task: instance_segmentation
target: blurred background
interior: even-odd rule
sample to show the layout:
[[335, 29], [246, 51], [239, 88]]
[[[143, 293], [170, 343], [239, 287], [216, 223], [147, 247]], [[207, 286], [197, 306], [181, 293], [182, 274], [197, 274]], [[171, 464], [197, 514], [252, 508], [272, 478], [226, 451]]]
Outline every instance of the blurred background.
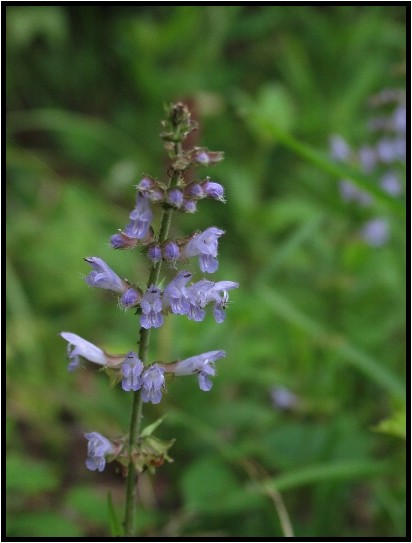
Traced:
[[[144, 425], [168, 414], [156, 435], [177, 441], [169, 453], [175, 460], [140, 478], [137, 522], [140, 536], [283, 536], [288, 516], [296, 536], [401, 536], [405, 534], [405, 225], [404, 221], [405, 161], [401, 151], [385, 154], [385, 143], [398, 141], [403, 127], [390, 121], [399, 113], [405, 81], [405, 6], [73, 6], [7, 6], [7, 103], [7, 533], [11, 536], [108, 536], [107, 494], [110, 490], [119, 518], [123, 514], [124, 482], [111, 463], [103, 473], [87, 471], [85, 432], [96, 431], [113, 438], [127, 431], [132, 396], [117, 388], [110, 390], [105, 375], [86, 369], [67, 373], [66, 344], [57, 334], [69, 330], [113, 353], [131, 351], [138, 337], [138, 317], [120, 310], [108, 291], [88, 289], [82, 277], [90, 271], [82, 257], [97, 255], [130, 281], [146, 282], [149, 261], [137, 251], [112, 251], [109, 237], [126, 224], [134, 204], [135, 186], [144, 172], [163, 179], [166, 162], [159, 134], [165, 103], [185, 100], [200, 123], [199, 144], [225, 152], [225, 162], [197, 172], [226, 186], [227, 204], [203, 200], [197, 214], [175, 216], [173, 231], [177, 236], [214, 225], [227, 231], [220, 241], [220, 266], [213, 279], [239, 281], [240, 289], [233, 291], [225, 323], [216, 325], [210, 313], [202, 324], [175, 315], [151, 335], [151, 360], [172, 360], [215, 349], [227, 350], [209, 394], [200, 391], [194, 376], [173, 381], [160, 405], [144, 407]], [[381, 180], [384, 175], [396, 176], [396, 189], [387, 190]], [[365, 148], [372, 150], [372, 165], [364, 159]], [[352, 194], [341, 181], [349, 177]]]

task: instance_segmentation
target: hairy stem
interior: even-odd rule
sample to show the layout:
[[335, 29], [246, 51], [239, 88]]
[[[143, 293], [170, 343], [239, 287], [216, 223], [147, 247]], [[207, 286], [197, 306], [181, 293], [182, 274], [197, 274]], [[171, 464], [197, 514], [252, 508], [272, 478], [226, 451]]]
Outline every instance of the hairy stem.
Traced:
[[[134, 535], [134, 525], [136, 502], [137, 473], [131, 458], [130, 459], [128, 469], [126, 487], [126, 501], [124, 523], [124, 527], [125, 535], [130, 537]], [[133, 447], [136, 443], [140, 434], [142, 415], [142, 400], [140, 391], [135, 391], [133, 395], [132, 409], [131, 413], [128, 445], [130, 454]], [[150, 334], [150, 330], [140, 327], [139, 336], [139, 347], [138, 356], [145, 366], [147, 365], [147, 359], [149, 347]], [[173, 209], [165, 209], [162, 213], [158, 239], [158, 243], [164, 242], [168, 236]], [[161, 268], [161, 259], [158, 263], [153, 263], [150, 269], [147, 287], [158, 282]], [[170, 179], [169, 186], [173, 186], [177, 181], [179, 175], [179, 171], [174, 171]], [[180, 143], [175, 145], [175, 154], [181, 153], [181, 148]]]

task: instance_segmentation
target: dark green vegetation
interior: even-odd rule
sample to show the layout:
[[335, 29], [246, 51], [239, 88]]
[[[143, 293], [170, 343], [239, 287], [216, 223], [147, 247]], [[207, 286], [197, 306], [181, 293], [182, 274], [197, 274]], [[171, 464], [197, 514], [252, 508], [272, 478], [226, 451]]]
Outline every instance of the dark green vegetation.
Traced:
[[[227, 350], [210, 393], [199, 392], [195, 377], [172, 381], [161, 404], [145, 406], [145, 426], [167, 413], [157, 435], [164, 439], [178, 439], [170, 452], [175, 461], [160, 468], [155, 477], [141, 477], [138, 524], [141, 536], [282, 536], [275, 500], [281, 493], [297, 536], [403, 536], [405, 531], [404, 418], [405, 324], [405, 230], [402, 207], [378, 195], [370, 209], [343, 204], [338, 191], [338, 178], [327, 156], [329, 134], [340, 133], [355, 147], [368, 140], [369, 96], [384, 88], [405, 86], [405, 8], [397, 6], [335, 7], [72, 7], [7, 7], [7, 398], [8, 402], [7, 447], [8, 534], [16, 536], [103, 536], [109, 533], [108, 490], [115, 510], [122, 515], [125, 484], [111, 464], [103, 474], [87, 472], [84, 432], [97, 431], [113, 437], [127, 431], [131, 397], [119, 388], [108, 390], [105, 376], [89, 369], [67, 374], [64, 342], [57, 333], [67, 329], [114, 353], [134, 349], [139, 319], [120, 310], [109, 292], [89, 289], [81, 276], [91, 271], [81, 258], [95, 254], [132, 281], [147, 281], [148, 261], [136, 251], [116, 252], [108, 247], [108, 237], [125, 224], [134, 202], [134, 187], [143, 172], [162, 177], [165, 163], [159, 134], [164, 102], [186, 99], [201, 121], [201, 142], [213, 150], [225, 150], [226, 161], [203, 173], [226, 186], [227, 204], [200, 201], [201, 214], [180, 216], [175, 223], [176, 235], [215, 225], [227, 231], [220, 244], [220, 267], [214, 278], [239, 281], [224, 324], [217, 326], [210, 314], [201, 325], [176, 316], [152, 335], [152, 360], [171, 360], [215, 349]], [[391, 223], [391, 242], [376, 249], [359, 240], [358, 229], [367, 218], [383, 214]], [[286, 387], [300, 398], [296, 406], [286, 411], [273, 407], [270, 394], [274, 386]], [[384, 420], [383, 432], [375, 429]]]

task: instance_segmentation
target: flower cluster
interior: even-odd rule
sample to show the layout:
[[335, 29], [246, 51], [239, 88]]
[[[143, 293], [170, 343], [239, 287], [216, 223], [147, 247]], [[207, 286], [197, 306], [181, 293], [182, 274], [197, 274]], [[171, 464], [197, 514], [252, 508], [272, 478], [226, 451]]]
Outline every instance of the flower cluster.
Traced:
[[[380, 188], [393, 198], [399, 197], [403, 192], [402, 171], [406, 158], [406, 117], [405, 94], [403, 90], [387, 89], [372, 97], [370, 102], [372, 107], [378, 108], [384, 114], [372, 118], [368, 125], [369, 131], [375, 135], [374, 142], [362, 146], [356, 151], [352, 149], [342, 136], [335, 135], [330, 138], [330, 150], [331, 156], [335, 161], [359, 165], [365, 174], [376, 174]], [[386, 217], [372, 217], [361, 227], [360, 236], [370, 246], [380, 246], [386, 243], [390, 234], [390, 226]], [[373, 197], [368, 193], [358, 188], [350, 180], [341, 180], [340, 185], [341, 198], [348, 203], [355, 203], [362, 207], [368, 208], [373, 202]]]
[[[149, 279], [146, 286], [134, 284], [116, 274], [104, 260], [95, 256], [84, 258], [92, 269], [85, 277], [87, 285], [111, 291], [117, 295], [120, 307], [124, 309], [134, 308], [140, 319], [140, 338], [151, 328], [160, 328], [169, 314], [184, 315], [190, 320], [200, 322], [205, 318], [207, 307], [211, 307], [216, 324], [224, 321], [230, 291], [238, 287], [238, 283], [226, 280], [214, 282], [202, 276], [193, 281], [193, 273], [186, 270], [176, 270], [179, 262], [185, 263], [193, 257], [197, 259], [200, 273], [210, 275], [217, 271], [219, 265], [217, 257], [219, 239], [225, 232], [214, 225], [202, 231], [196, 231], [183, 238], [168, 238], [168, 229], [172, 212], [192, 213], [196, 211], [198, 202], [205, 198], [225, 202], [223, 186], [207, 177], [201, 180], [192, 181], [183, 173], [190, 168], [215, 164], [224, 158], [221, 153], [198, 147], [187, 150], [182, 149], [181, 142], [195, 126], [186, 107], [182, 103], [171, 106], [168, 119], [163, 123], [165, 130], [162, 134], [171, 162], [168, 171], [168, 180], [163, 182], [144, 174], [136, 186], [136, 197], [134, 209], [130, 212], [128, 224], [111, 237], [110, 243], [113, 249], [131, 249], [137, 247], [147, 254], [150, 264]], [[209, 391], [212, 387], [211, 377], [215, 376], [215, 362], [227, 354], [222, 350], [216, 350], [168, 363], [158, 361], [151, 363], [146, 362], [147, 352], [140, 341], [139, 353], [133, 351], [118, 355], [109, 354], [76, 334], [63, 331], [60, 336], [68, 342], [69, 372], [80, 366], [80, 358], [98, 365], [112, 377], [112, 382], [119, 383], [125, 392], [139, 391], [143, 402], [159, 403], [166, 388], [167, 376], [197, 375], [199, 386], [202, 391]], [[109, 440], [95, 431], [84, 435], [89, 441], [86, 465], [88, 469], [102, 471], [106, 462], [116, 459], [125, 465], [125, 451], [123, 446]], [[161, 262], [166, 262], [173, 271], [173, 278], [159, 280]], [[156, 208], [160, 208], [162, 216], [159, 234], [155, 235], [154, 222]], [[135, 451], [129, 460], [141, 467], [142, 455]], [[159, 446], [158, 453], [164, 459], [168, 459], [166, 452], [170, 444]], [[132, 455], [130, 443], [128, 454]], [[121, 439], [119, 443], [127, 442]]]

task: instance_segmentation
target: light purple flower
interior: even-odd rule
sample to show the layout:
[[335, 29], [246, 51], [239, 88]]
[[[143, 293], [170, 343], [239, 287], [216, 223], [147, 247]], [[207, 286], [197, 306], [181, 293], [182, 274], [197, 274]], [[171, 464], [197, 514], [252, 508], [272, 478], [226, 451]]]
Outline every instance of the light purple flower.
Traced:
[[160, 402], [162, 397], [162, 390], [164, 386], [165, 381], [164, 374], [164, 369], [157, 364], [154, 364], [145, 369], [141, 376], [142, 388], [143, 386], [141, 394], [143, 402], [150, 402], [156, 404]]
[[209, 158], [208, 153], [204, 151], [200, 151], [195, 155], [195, 159], [198, 163], [207, 165], [208, 163], [209, 165]]
[[182, 206], [182, 210], [187, 213], [193, 213], [197, 211], [197, 204], [195, 200], [185, 199]]
[[361, 190], [357, 187], [350, 181], [346, 180], [342, 180], [339, 184], [340, 191], [342, 199], [347, 202], [354, 201], [359, 203], [364, 206], [369, 206], [372, 202], [372, 197], [365, 191]]
[[399, 196], [402, 192], [402, 186], [399, 177], [396, 172], [391, 171], [386, 172], [381, 178], [379, 183], [382, 189], [388, 194], [392, 196]]
[[362, 146], [359, 151], [359, 159], [364, 171], [367, 173], [369, 173], [374, 170], [377, 160], [377, 154], [375, 150], [371, 147], [367, 146]]
[[206, 296], [206, 303], [214, 301], [215, 303], [213, 312], [216, 323], [220, 323], [224, 322], [226, 315], [225, 311], [227, 305], [229, 301], [229, 297], [228, 290], [231, 290], [235, 288], [238, 288], [239, 284], [235, 282], [229, 281], [221, 281], [216, 283], [207, 291]]
[[189, 257], [199, 255], [199, 264], [202, 272], [212, 273], [216, 271], [218, 267], [217, 255], [218, 249], [218, 238], [225, 232], [215, 227], [211, 227], [201, 233], [194, 235], [184, 248], [183, 251], [184, 256]]
[[212, 351], [191, 357], [177, 362], [173, 370], [174, 374], [178, 376], [194, 374], [198, 374], [199, 388], [204, 391], [209, 391], [212, 387], [212, 382], [208, 377], [215, 375], [215, 361], [226, 356], [226, 352], [222, 350], [218, 350], [216, 351]]
[[339, 162], [343, 162], [347, 161], [350, 157], [351, 151], [350, 147], [346, 141], [342, 136], [338, 135], [332, 135], [330, 138], [330, 154], [333, 159]]
[[133, 352], [129, 352], [126, 357], [121, 367], [123, 379], [122, 380], [122, 386], [123, 390], [128, 391], [136, 391], [140, 389], [142, 385], [141, 374], [144, 368], [143, 364], [136, 354]]
[[184, 198], [183, 193], [179, 188], [174, 188], [170, 190], [169, 191], [167, 197], [167, 202], [174, 207], [179, 208], [182, 206]]
[[119, 233], [114, 235], [110, 238], [110, 243], [113, 249], [123, 249], [132, 248], [136, 246], [138, 241], [134, 238], [130, 238], [124, 234], [123, 233]]
[[202, 187], [207, 197], [224, 202], [225, 202], [224, 193], [224, 189], [222, 185], [218, 183], [207, 180], [207, 182], [206, 180], [202, 186]]
[[85, 433], [85, 437], [88, 441], [88, 449], [87, 453], [88, 457], [86, 460], [86, 466], [89, 470], [102, 472], [104, 470], [106, 462], [106, 456], [112, 454], [114, 451], [114, 446], [109, 440], [97, 432]]
[[146, 329], [152, 328], [156, 328], [160, 327], [163, 323], [163, 315], [161, 314], [162, 308], [161, 293], [159, 289], [155, 285], [151, 285], [146, 292], [141, 300], [140, 305], [142, 310], [142, 314], [140, 320], [142, 327]]
[[162, 258], [162, 254], [160, 246], [156, 244], [152, 244], [154, 245], [150, 245], [148, 249], [148, 253], [147, 253], [150, 260], [154, 263], [155, 263], [159, 262]]
[[104, 365], [108, 362], [104, 351], [93, 344], [85, 340], [76, 334], [68, 332], [61, 332], [60, 336], [68, 342], [67, 351], [70, 362], [68, 366], [68, 371], [73, 371], [79, 367], [80, 363], [80, 356], [92, 362], [100, 365]]
[[160, 187], [157, 181], [149, 177], [143, 177], [139, 183], [136, 187], [140, 195], [148, 199], [153, 202], [158, 202], [163, 201], [164, 197], [164, 192]]
[[282, 410], [286, 410], [295, 408], [299, 402], [298, 398], [295, 394], [284, 387], [273, 387], [270, 393], [271, 399], [274, 407]]
[[188, 185], [187, 185], [185, 189], [185, 194], [191, 197], [193, 197], [199, 199], [203, 198], [206, 196], [203, 189], [201, 184], [197, 183], [192, 183]]
[[83, 259], [93, 267], [94, 271], [90, 272], [85, 278], [86, 282], [91, 286], [111, 290], [115, 292], [124, 293], [127, 288], [127, 286], [120, 278], [101, 258], [95, 257], [90, 257]]
[[170, 241], [164, 246], [163, 251], [164, 259], [169, 262], [174, 262], [179, 259], [180, 255], [180, 250], [178, 246], [174, 241]]
[[153, 215], [151, 209], [149, 199], [139, 193], [138, 194], [136, 200], [136, 205], [134, 209], [130, 214], [129, 217], [131, 221], [124, 229], [125, 234], [130, 238], [143, 239], [147, 236]]
[[141, 294], [138, 293], [134, 288], [130, 287], [129, 287], [123, 295], [120, 300], [120, 305], [126, 309], [134, 306], [138, 305], [139, 302], [141, 298]]
[[189, 286], [187, 292], [189, 304], [189, 309], [187, 313], [188, 318], [196, 322], [202, 322], [205, 316], [205, 312], [204, 308], [207, 302], [207, 294], [214, 285], [214, 283], [205, 279], [203, 279]]
[[186, 285], [193, 275], [189, 272], [185, 271], [181, 271], [165, 288], [163, 294], [163, 304], [166, 310], [169, 306], [173, 314], [187, 314], [190, 306], [188, 298], [188, 293]]
[[373, 247], [383, 246], [389, 239], [389, 225], [387, 220], [383, 218], [376, 218], [368, 221], [363, 227], [361, 231], [361, 236], [364, 240], [368, 244]]

